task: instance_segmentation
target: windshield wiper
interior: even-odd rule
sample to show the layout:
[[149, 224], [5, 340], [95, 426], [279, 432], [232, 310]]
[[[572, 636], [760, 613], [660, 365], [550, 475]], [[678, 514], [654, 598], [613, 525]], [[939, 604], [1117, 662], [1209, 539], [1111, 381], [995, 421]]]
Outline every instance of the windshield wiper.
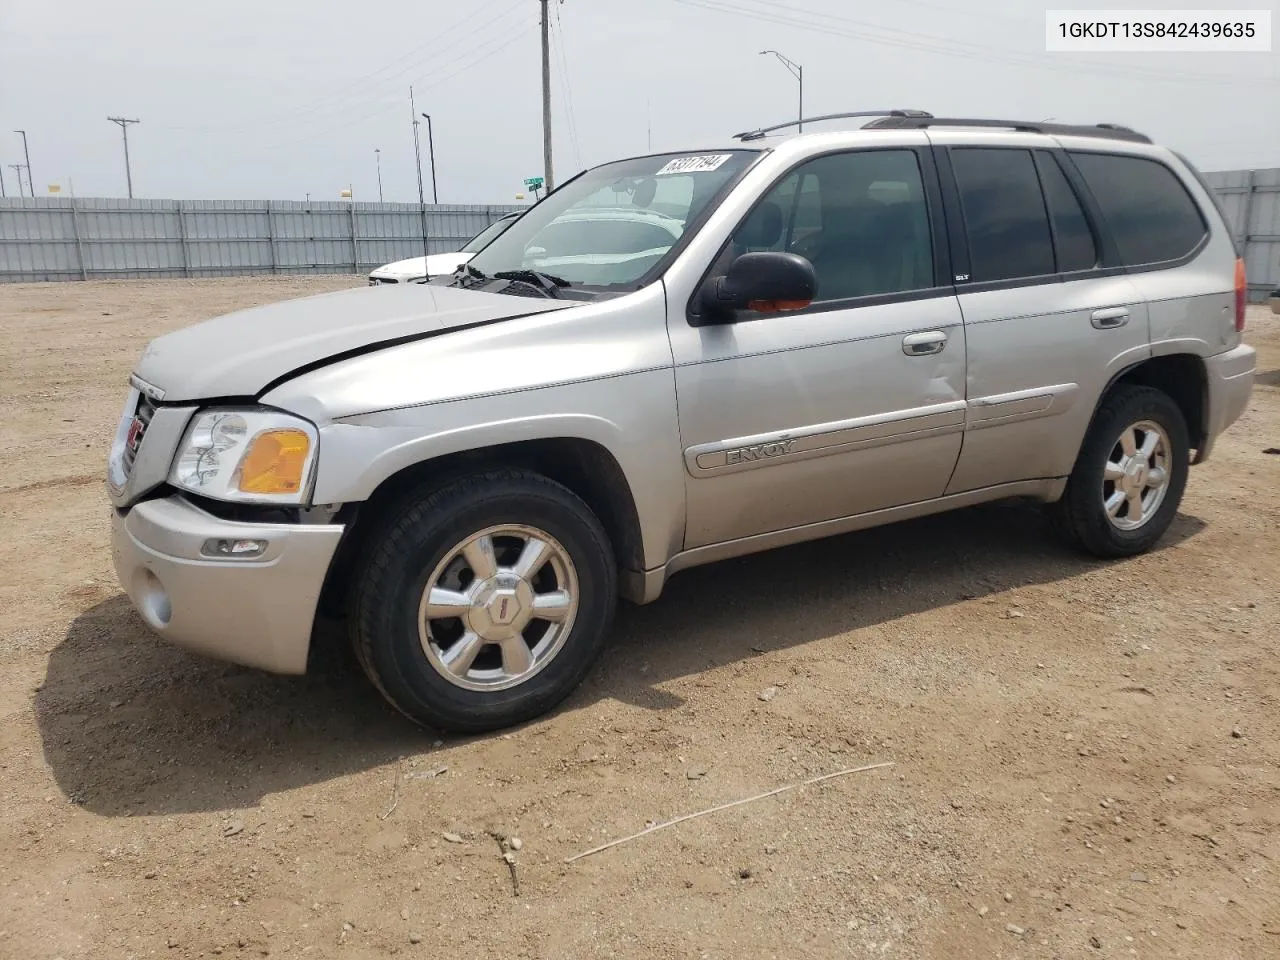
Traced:
[[557, 289], [571, 287], [570, 282], [560, 277], [540, 271], [531, 269], [519, 269], [517, 270], [499, 271], [493, 274], [493, 278], [521, 282], [537, 286], [549, 297], [558, 297]]

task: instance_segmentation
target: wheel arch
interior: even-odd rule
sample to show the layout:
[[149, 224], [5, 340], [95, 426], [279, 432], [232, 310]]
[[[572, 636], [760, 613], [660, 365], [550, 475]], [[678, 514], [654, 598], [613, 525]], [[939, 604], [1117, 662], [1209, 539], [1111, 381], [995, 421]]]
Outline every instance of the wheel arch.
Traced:
[[410, 463], [384, 478], [363, 501], [346, 504], [339, 513], [347, 528], [328, 572], [321, 596], [321, 609], [330, 615], [342, 614], [356, 565], [366, 546], [401, 503], [458, 479], [495, 468], [524, 469], [560, 483], [583, 500], [605, 526], [620, 571], [642, 571], [644, 567], [642, 535], [639, 513], [630, 483], [616, 456], [601, 442], [576, 436], [560, 436], [495, 443], [441, 454]]
[[1087, 437], [1107, 399], [1119, 386], [1127, 384], [1146, 386], [1159, 390], [1169, 396], [1179, 408], [1186, 420], [1191, 448], [1198, 452], [1206, 442], [1208, 431], [1208, 378], [1204, 358], [1192, 353], [1175, 353], [1149, 357], [1127, 366], [1115, 373], [1099, 395], [1085, 433]]

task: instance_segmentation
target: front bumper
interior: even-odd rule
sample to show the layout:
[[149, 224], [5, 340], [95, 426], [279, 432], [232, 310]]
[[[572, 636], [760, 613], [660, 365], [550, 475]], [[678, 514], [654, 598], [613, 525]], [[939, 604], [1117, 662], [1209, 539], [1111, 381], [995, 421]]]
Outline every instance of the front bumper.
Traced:
[[1208, 459], [1217, 438], [1242, 415], [1247, 406], [1252, 390], [1256, 365], [1256, 350], [1245, 343], [1231, 350], [1206, 359], [1207, 398], [1205, 441], [1197, 452], [1194, 462], [1200, 463]]
[[[194, 652], [278, 673], [304, 674], [319, 595], [343, 530], [341, 525], [258, 524], [226, 521], [204, 511], [180, 496], [140, 502], [127, 511], [113, 510], [112, 537], [113, 562], [121, 585], [146, 623], [165, 639]], [[261, 557], [239, 560], [212, 559], [201, 553], [205, 542], [218, 539], [267, 541]]]

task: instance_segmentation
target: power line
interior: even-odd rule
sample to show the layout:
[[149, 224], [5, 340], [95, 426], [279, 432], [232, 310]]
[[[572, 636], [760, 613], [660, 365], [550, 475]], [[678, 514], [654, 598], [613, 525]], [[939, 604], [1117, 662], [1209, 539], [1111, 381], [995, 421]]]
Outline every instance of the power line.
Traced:
[[[963, 10], [943, 4], [927, 2], [927, 0], [898, 0], [898, 2], [920, 7], [971, 20], [975, 17], [972, 9]], [[982, 19], [1020, 25], [1035, 24], [1039, 30], [1043, 30], [1043, 21], [1034, 18], [1010, 16], [985, 12], [981, 14]]]
[[[462, 20], [432, 34], [430, 41], [392, 59], [374, 70], [350, 79], [328, 94], [321, 93], [310, 98], [310, 103], [301, 107], [260, 115], [253, 118], [225, 123], [183, 124], [166, 124], [164, 128], [214, 132], [262, 126], [287, 126], [296, 122], [309, 123], [332, 115], [335, 110], [357, 105], [379, 88], [400, 85], [405, 74], [420, 68], [423, 55], [444, 45], [462, 49], [462, 57], [477, 47], [466, 42], [470, 37], [485, 33], [524, 5], [523, 0], [508, 0], [507, 5], [494, 16], [482, 22], [477, 22], [479, 15], [502, 0], [486, 0]], [[471, 28], [455, 39], [450, 36], [465, 27]], [[460, 56], [444, 63], [458, 62]], [[431, 67], [438, 68], [442, 64], [434, 63]]]
[[[421, 78], [414, 78], [413, 87], [418, 90], [426, 90], [448, 81], [490, 58], [523, 37], [533, 23], [533, 19], [527, 19], [513, 34], [496, 36], [485, 43], [466, 51], [461, 55], [437, 65], [436, 69], [457, 66], [452, 72], [421, 82]], [[348, 128], [376, 115], [400, 108], [388, 102], [378, 113], [370, 113], [367, 101], [348, 105], [331, 114], [302, 122], [305, 126], [323, 122], [323, 129], [314, 134], [288, 139], [285, 144], [308, 142], [318, 138], [333, 130]]]
[[[1192, 82], [1231, 85], [1254, 82], [1263, 78], [1256, 78], [1208, 74], [1168, 73], [1132, 70], [1094, 62], [1058, 62], [1041, 57], [1011, 53], [1005, 49], [889, 28], [802, 8], [787, 6], [763, 0], [741, 0], [764, 5], [764, 9], [738, 7], [725, 0], [672, 0], [683, 5], [823, 34], [841, 36], [886, 46], [916, 50], [972, 60], [998, 61], [1038, 69], [1079, 75], [1084, 68], [1099, 74], [1118, 78], [1159, 82]], [[853, 31], [850, 26], [868, 28]]]
[[519, 40], [523, 39], [529, 30], [536, 22], [535, 20], [525, 20], [514, 34], [510, 35], [507, 40], [484, 55], [464, 64], [458, 69], [447, 75], [429, 81], [421, 87], [427, 89], [437, 86], [465, 72], [473, 66], [490, 58]]
[[558, 72], [562, 94], [564, 99], [567, 124], [576, 164], [579, 170], [583, 167], [576, 121], [576, 113], [573, 102], [571, 86], [568, 70], [563, 29], [560, 17], [559, 7], [557, 6], [553, 44], [557, 54], [560, 67]]
[[[240, 156], [250, 152], [258, 152], [281, 149], [314, 141], [325, 137], [337, 131], [349, 129], [395, 110], [403, 109], [401, 103], [387, 103], [377, 109], [370, 109], [367, 104], [354, 104], [338, 112], [337, 117], [319, 118], [316, 123], [323, 121], [323, 127], [312, 132], [276, 141], [255, 144], [227, 152], [224, 156], [229, 157]], [[422, 84], [414, 83], [416, 90], [429, 89], [447, 81], [500, 53], [503, 49], [524, 38], [534, 21], [529, 19], [516, 32], [504, 38], [494, 38], [503, 41], [465, 63], [451, 73]], [[482, 46], [469, 52], [475, 53], [486, 49]], [[457, 63], [456, 59], [445, 64]]]

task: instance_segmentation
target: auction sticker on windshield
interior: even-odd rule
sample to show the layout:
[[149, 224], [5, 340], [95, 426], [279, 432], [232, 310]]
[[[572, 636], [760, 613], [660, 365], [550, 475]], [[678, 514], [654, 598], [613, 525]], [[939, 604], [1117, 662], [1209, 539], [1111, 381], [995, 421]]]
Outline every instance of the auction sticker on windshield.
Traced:
[[731, 157], [731, 153], [718, 155], [701, 155], [680, 157], [669, 161], [666, 165], [656, 172], [656, 176], [687, 173], [705, 172], [715, 170]]

